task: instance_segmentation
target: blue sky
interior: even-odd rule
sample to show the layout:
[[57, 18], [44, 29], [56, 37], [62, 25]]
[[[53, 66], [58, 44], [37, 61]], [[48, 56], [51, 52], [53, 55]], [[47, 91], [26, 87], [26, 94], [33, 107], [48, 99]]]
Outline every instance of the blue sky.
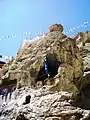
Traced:
[[[27, 36], [26, 37], [29, 38], [35, 37], [37, 32], [47, 32], [50, 25], [56, 23], [61, 23], [66, 28], [72, 28], [87, 21], [90, 23], [90, 0], [0, 0], [0, 37], [3, 36], [11, 35], [16, 32], [17, 36], [16, 38], [6, 39], [0, 40], [0, 54], [11, 56], [15, 56], [18, 49], [19, 49], [20, 45], [23, 41], [25, 37], [25, 36], [21, 36], [21, 33], [31, 31], [31, 35]], [[85, 28], [87, 29], [82, 28], [75, 31], [76, 32], [81, 31], [90, 30], [90, 27]], [[71, 33], [69, 35], [73, 34], [75, 33]]]

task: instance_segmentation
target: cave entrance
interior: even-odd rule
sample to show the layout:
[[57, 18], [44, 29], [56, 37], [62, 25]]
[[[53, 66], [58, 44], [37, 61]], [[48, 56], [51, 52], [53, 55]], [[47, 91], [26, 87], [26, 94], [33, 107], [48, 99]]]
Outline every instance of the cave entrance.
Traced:
[[[60, 67], [60, 60], [59, 62], [54, 54], [49, 54], [45, 57], [47, 58], [48, 66], [48, 71], [50, 75], [50, 78], [53, 78], [56, 74], [57, 76], [59, 65]], [[43, 64], [43, 68], [42, 66], [37, 77], [36, 81], [43, 81], [48, 78], [48, 76], [45, 71], [44, 61]]]

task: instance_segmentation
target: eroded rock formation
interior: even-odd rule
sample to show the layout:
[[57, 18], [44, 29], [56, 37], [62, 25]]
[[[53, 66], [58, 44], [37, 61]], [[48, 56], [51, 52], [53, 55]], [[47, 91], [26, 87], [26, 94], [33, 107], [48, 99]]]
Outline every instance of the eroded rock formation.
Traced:
[[[80, 56], [78, 48], [74, 39], [68, 37], [62, 33], [63, 29], [62, 25], [55, 25], [57, 24], [50, 26], [49, 30], [52, 29], [51, 32], [48, 33], [43, 36], [42, 36], [35, 40], [29, 40], [24, 43], [19, 50], [16, 59], [12, 62], [11, 66], [9, 62], [6, 66], [7, 68], [8, 66], [8, 70], [3, 77], [3, 79], [7, 79], [6, 78], [10, 80], [17, 79], [17, 87], [20, 83], [22, 87], [25, 86], [33, 87], [38, 88], [38, 86], [41, 87], [44, 85], [50, 85], [50, 89], [56, 91], [62, 91], [60, 90], [72, 92], [75, 94], [77, 93], [81, 86], [83, 73], [83, 62], [81, 57]], [[45, 73], [44, 58], [46, 55], [48, 62], [48, 67], [50, 75], [50, 80]]]
[[[71, 103], [72, 99], [72, 93], [64, 92], [56, 92], [48, 91], [47, 89], [43, 88], [37, 89], [39, 90], [35, 90], [28, 88], [24, 88], [26, 89], [21, 88], [13, 93], [13, 97], [11, 101], [3, 107], [0, 111], [1, 115], [0, 120], [90, 120], [90, 115], [89, 110], [84, 110], [80, 108], [72, 106]], [[31, 97], [30, 103], [25, 105], [23, 105], [23, 102], [25, 102], [25, 99], [27, 95], [30, 95]]]
[[[63, 29], [63, 26], [59, 24], [55, 24], [49, 27], [49, 32], [42, 36], [36, 38], [32, 40], [25, 40], [25, 41], [18, 51], [16, 58], [16, 59], [11, 61], [5, 65], [2, 72], [1, 77], [2, 80], [17, 80], [17, 88], [13, 94], [11, 101], [8, 103], [3, 107], [1, 106], [2, 107], [0, 113], [2, 120], [7, 120], [5, 119], [12, 120], [90, 120], [90, 94], [89, 96], [90, 88], [90, 81], [89, 52], [90, 52], [89, 48], [90, 32], [82, 33], [80, 33], [72, 38], [67, 37], [67, 36], [62, 33]], [[45, 72], [44, 58], [45, 56], [47, 57], [48, 65], [48, 69], [50, 74], [50, 78], [49, 79]]]
[[82, 32], [78, 33], [75, 37], [74, 35], [74, 39], [76, 39], [77, 47], [78, 45], [80, 52], [81, 57], [82, 55], [84, 66], [84, 74], [82, 84], [82, 88], [81, 86], [83, 94], [83, 98], [82, 103], [80, 99], [80, 102], [82, 107], [86, 109], [90, 109], [90, 31], [87, 31], [83, 33]]
[[49, 32], [57, 31], [62, 32], [63, 32], [63, 26], [60, 24], [54, 24], [49, 27]]

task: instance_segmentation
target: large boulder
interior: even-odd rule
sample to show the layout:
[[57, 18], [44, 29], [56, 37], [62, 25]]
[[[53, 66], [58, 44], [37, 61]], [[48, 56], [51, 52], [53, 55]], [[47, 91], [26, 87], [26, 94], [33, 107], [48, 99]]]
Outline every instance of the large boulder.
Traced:
[[63, 32], [63, 26], [60, 24], [54, 24], [49, 27], [49, 32], [57, 31], [62, 32]]
[[[18, 52], [15, 60], [10, 64], [11, 63], [6, 64], [6, 66], [8, 69], [8, 70], [2, 78], [3, 80], [5, 79], [14, 80], [12, 79], [17, 79], [17, 85], [19, 88], [19, 85], [23, 87], [23, 86], [27, 86], [36, 88], [41, 87], [44, 85], [46, 85], [50, 86], [50, 89], [56, 91], [67, 91], [71, 92], [75, 94], [78, 93], [78, 92], [82, 85], [83, 69], [83, 62], [81, 57], [79, 51], [78, 47], [77, 47], [75, 39], [70, 38], [65, 35], [62, 33], [60, 31], [63, 27], [59, 27], [62, 26], [60, 25], [55, 25], [57, 24], [53, 25], [54, 28], [52, 32], [48, 32], [48, 33], [40, 37], [36, 38], [32, 40], [26, 40], [22, 46], [20, 48]], [[44, 64], [44, 59], [45, 55], [47, 57], [49, 70], [50, 76], [49, 80], [46, 74], [45, 75]], [[55, 30], [57, 29], [55, 28], [59, 29], [60, 30]]]

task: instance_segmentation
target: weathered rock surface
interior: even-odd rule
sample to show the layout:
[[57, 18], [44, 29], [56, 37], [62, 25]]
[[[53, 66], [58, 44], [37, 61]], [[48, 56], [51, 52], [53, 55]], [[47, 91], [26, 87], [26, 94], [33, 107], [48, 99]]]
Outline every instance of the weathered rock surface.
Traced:
[[90, 31], [86, 31], [88, 32], [82, 33], [83, 32], [78, 33], [78, 35], [74, 37], [76, 40], [78, 46], [80, 50], [84, 63], [84, 70], [85, 72], [89, 72], [90, 70]]
[[60, 24], [54, 24], [49, 27], [49, 32], [57, 31], [62, 32], [63, 32], [63, 26]]
[[[62, 25], [58, 25], [54, 24], [56, 25], [52, 25], [49, 29], [53, 28], [54, 29], [50, 32], [36, 39], [25, 41], [25, 42], [21, 47], [18, 52], [17, 56], [15, 60], [14, 59], [11, 65], [9, 63], [5, 66], [8, 67], [8, 72], [3, 76], [3, 80], [5, 79], [14, 80], [12, 79], [17, 79], [17, 85], [18, 87], [21, 83], [21, 86], [25, 86], [34, 87], [36, 88], [41, 87], [44, 85], [48, 85], [52, 86], [49, 88], [54, 91], [62, 91], [60, 90], [71, 92], [75, 94], [77, 94], [81, 86], [83, 74], [83, 62], [81, 57], [80, 56], [79, 51], [77, 47], [76, 42], [74, 39], [68, 37], [62, 33], [63, 29]], [[49, 80], [46, 74], [45, 75], [44, 64], [44, 56], [46, 56], [48, 61], [48, 65], [50, 76], [51, 76]]]
[[[64, 26], [55, 24], [49, 27], [49, 32], [46, 34], [40, 37], [38, 37], [32, 40], [26, 40], [20, 48], [17, 54], [16, 59], [11, 61], [5, 65], [2, 71], [1, 78], [3, 80], [12, 80], [16, 79], [17, 81], [17, 85], [18, 89], [13, 93], [12, 100], [3, 107], [0, 110], [1, 110], [0, 115], [1, 113], [1, 120], [56, 120], [90, 120], [90, 94], [89, 96], [90, 90], [90, 74], [89, 67], [90, 69], [89, 53], [90, 51], [88, 47], [89, 45], [90, 35], [89, 37], [90, 32], [83, 33], [79, 33], [78, 35], [73, 38], [68, 37], [62, 33], [63, 29], [63, 27]], [[44, 65], [44, 57], [46, 56], [48, 61], [49, 67], [50, 78], [45, 74]], [[73, 99], [76, 100], [75, 102], [72, 100], [73, 96], [77, 98]], [[82, 96], [77, 97], [77, 93]], [[73, 105], [77, 101], [77, 106]], [[88, 64], [86, 64], [87, 60], [88, 57]]]
[[[3, 108], [2, 109], [0, 113], [1, 113], [1, 115], [0, 120], [89, 120], [90, 118], [90, 111], [88, 110], [84, 110], [82, 109], [77, 107], [73, 107], [71, 104], [72, 93], [64, 92], [53, 92], [46, 90], [48, 89], [42, 88], [38, 90], [35, 90], [27, 88], [23, 89], [22, 87], [21, 89], [17, 90], [13, 93], [13, 97], [11, 101]], [[25, 105], [22, 104], [25, 102], [25, 97], [27, 96], [29, 95], [31, 96], [30, 103]]]
[[82, 84], [82, 90], [84, 98], [82, 102], [82, 107], [87, 108], [85, 109], [90, 109], [90, 94], [89, 96], [90, 92], [90, 31], [88, 31], [83, 33], [81, 32], [79, 33], [73, 38], [76, 39], [76, 42], [79, 48], [81, 56], [82, 56], [84, 65], [84, 74]]

